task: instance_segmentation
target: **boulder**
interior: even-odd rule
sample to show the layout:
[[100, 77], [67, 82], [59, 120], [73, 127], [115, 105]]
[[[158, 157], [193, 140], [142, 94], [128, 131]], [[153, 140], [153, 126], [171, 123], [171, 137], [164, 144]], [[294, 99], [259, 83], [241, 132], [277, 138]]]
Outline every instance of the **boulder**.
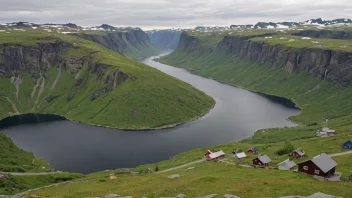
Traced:
[[185, 198], [187, 196], [184, 194], [180, 194], [175, 197], [177, 198]]
[[182, 176], [178, 174], [176, 174], [168, 176], [168, 178], [172, 179], [176, 178], [180, 178]]
[[316, 193], [311, 195], [307, 198], [341, 198], [341, 197], [330, 195], [319, 192]]
[[213, 198], [217, 196], [217, 194], [209, 194], [211, 195], [207, 195], [201, 198]]
[[194, 169], [196, 167], [191, 167], [187, 168], [187, 171], [190, 170]]
[[101, 198], [120, 198], [121, 196], [117, 194], [109, 194], [107, 195], [106, 195], [103, 197]]
[[240, 198], [240, 197], [233, 195], [229, 194], [225, 194], [224, 197], [225, 198]]

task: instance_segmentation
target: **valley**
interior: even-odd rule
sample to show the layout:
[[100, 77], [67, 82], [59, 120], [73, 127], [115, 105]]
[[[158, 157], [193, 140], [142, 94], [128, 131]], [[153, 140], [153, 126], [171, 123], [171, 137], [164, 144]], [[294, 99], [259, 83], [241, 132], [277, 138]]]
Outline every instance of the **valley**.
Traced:
[[[90, 53], [93, 64], [89, 62], [85, 74], [84, 89], [75, 89], [74, 101], [78, 93], [83, 93], [81, 103], [68, 103], [70, 108], [75, 107], [72, 114], [64, 111], [67, 103], [60, 103], [61, 97], [53, 94], [61, 86], [65, 97], [76, 82], [73, 74], [80, 76], [84, 66], [80, 69], [74, 66], [77, 62], [71, 61], [58, 67], [44, 70], [53, 74], [39, 72], [38, 77], [30, 79], [35, 69], [31, 68], [27, 71], [4, 77], [12, 89], [4, 100], [8, 104], [3, 107], [10, 116], [22, 112], [57, 114], [73, 120], [70, 116], [77, 116], [81, 122], [129, 130], [162, 128], [171, 122], [172, 126], [202, 117], [201, 119], [172, 128], [155, 131], [107, 131], [102, 133], [119, 133], [110, 137], [112, 146], [121, 137], [121, 147], [111, 147], [98, 151], [96, 157], [104, 157], [104, 161], [115, 161], [103, 156], [116, 156], [124, 154], [111, 152], [102, 154], [108, 150], [118, 150], [131, 153], [152, 154], [164, 153], [160, 159], [130, 165], [135, 168], [112, 170], [118, 167], [113, 163], [111, 170], [72, 176], [72, 180], [82, 178], [86, 180], [63, 184], [30, 192], [24, 196], [55, 197], [99, 197], [113, 193], [137, 197], [173, 197], [183, 193], [190, 197], [198, 197], [215, 193], [219, 195], [231, 194], [243, 197], [278, 197], [290, 195], [308, 196], [318, 192], [344, 197], [351, 197], [351, 172], [352, 154], [341, 146], [351, 138], [352, 119], [350, 98], [351, 94], [352, 50], [349, 36], [351, 29], [347, 26], [330, 27], [328, 23], [339, 24], [340, 20], [325, 21], [321, 20], [310, 20], [303, 23], [292, 24], [284, 23], [258, 23], [251, 28], [233, 25], [231, 29], [200, 27], [177, 34], [152, 38], [151, 43], [135, 42], [131, 50], [121, 50], [125, 44], [126, 33], [119, 37], [116, 33], [96, 32], [89, 31], [76, 34], [59, 34], [58, 39], [84, 49], [84, 54], [75, 48], [63, 54], [59, 59]], [[277, 170], [277, 164], [287, 159], [290, 152], [298, 148], [304, 149], [306, 156], [302, 158], [290, 158], [297, 164], [326, 152], [338, 164], [335, 170], [341, 174], [340, 182], [319, 181], [307, 174], [291, 170]], [[268, 168], [253, 168], [251, 160], [265, 153], [271, 160]], [[123, 109], [121, 105], [143, 109], [141, 118], [138, 110], [138, 119], [128, 117], [129, 109], [120, 116], [113, 113]], [[204, 161], [204, 155], [208, 150], [215, 151], [223, 150], [226, 154], [222, 160]], [[30, 135], [24, 137], [16, 127], [4, 133], [16, 141], [30, 142]], [[338, 131], [335, 136], [321, 137], [315, 133], [325, 127]], [[152, 57], [161, 49], [172, 49], [179, 35], [179, 42], [173, 53]], [[39, 36], [34, 36], [19, 41], [21, 46], [32, 45]], [[89, 86], [97, 82], [99, 88], [105, 88], [108, 83], [108, 91], [91, 92]], [[231, 152], [247, 152], [248, 158], [238, 161]], [[30, 84], [27, 94], [30, 98], [22, 96], [23, 85]], [[142, 138], [129, 147], [122, 142], [129, 144], [137, 135]], [[254, 146], [259, 153], [251, 154], [246, 151]], [[99, 147], [86, 138], [93, 149]], [[157, 116], [151, 118], [146, 112], [151, 111]], [[119, 103], [126, 98], [135, 102]], [[138, 94], [129, 95], [131, 90], [138, 90]], [[48, 38], [50, 45], [59, 43]], [[100, 71], [106, 64], [113, 67]], [[35, 170], [39, 167], [35, 163], [30, 166]], [[292, 106], [292, 102], [300, 108], [302, 112]], [[131, 60], [144, 58], [141, 63]], [[146, 145], [134, 150], [137, 144]], [[131, 157], [120, 161], [134, 161]], [[46, 103], [61, 107], [55, 109]], [[319, 23], [324, 23], [327, 27], [323, 29]], [[25, 153], [16, 149], [10, 152]], [[27, 110], [27, 100], [32, 111]], [[10, 51], [4, 46], [5, 55]], [[106, 106], [102, 109], [97, 109], [101, 104]], [[56, 123], [56, 127], [61, 126], [61, 121]], [[72, 145], [79, 140], [73, 138]], [[92, 54], [90, 49], [99, 50]], [[116, 62], [118, 69], [112, 69]], [[112, 71], [116, 77], [109, 77]], [[119, 164], [120, 168], [129, 166]], [[4, 36], [7, 42], [12, 40]], [[67, 80], [62, 84], [63, 76]], [[110, 98], [110, 103], [103, 103]], [[89, 97], [94, 99], [87, 103]], [[128, 137], [124, 133], [133, 135]], [[81, 147], [85, 151], [90, 149]], [[6, 90], [4, 86], [0, 91]]]

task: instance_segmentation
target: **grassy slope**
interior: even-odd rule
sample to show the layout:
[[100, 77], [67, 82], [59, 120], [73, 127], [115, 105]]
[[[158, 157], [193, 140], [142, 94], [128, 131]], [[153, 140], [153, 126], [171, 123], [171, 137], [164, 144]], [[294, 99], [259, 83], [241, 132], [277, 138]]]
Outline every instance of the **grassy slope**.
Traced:
[[57, 183], [74, 180], [80, 178], [84, 177], [83, 176], [82, 174], [66, 173], [59, 173], [61, 174], [51, 175], [29, 176], [9, 176], [8, 175], [6, 179], [0, 179], [0, 193], [1, 195], [6, 194], [14, 194], [23, 192], [27, 190], [44, 186]]
[[[64, 55], [65, 58], [74, 58], [81, 57], [88, 54], [93, 51], [100, 51], [94, 54], [94, 61], [113, 66], [102, 77], [88, 72], [88, 66], [86, 63], [79, 74], [71, 74], [64, 69], [55, 88], [51, 89], [52, 85], [59, 71], [53, 67], [48, 71], [45, 81], [45, 88], [37, 103], [38, 90], [35, 97], [30, 102], [29, 98], [31, 92], [36, 83], [29, 74], [21, 74], [25, 81], [20, 86], [19, 103], [15, 96], [15, 86], [11, 85], [9, 77], [0, 79], [0, 91], [2, 95], [0, 109], [3, 109], [0, 114], [1, 119], [7, 116], [14, 111], [11, 105], [4, 96], [8, 97], [16, 106], [20, 113], [51, 113], [61, 115], [73, 120], [77, 120], [90, 124], [107, 126], [126, 129], [147, 129], [182, 123], [195, 118], [205, 113], [211, 108], [213, 103], [212, 99], [194, 88], [190, 85], [167, 75], [153, 68], [126, 58], [115, 52], [106, 49], [92, 42], [62, 34], [50, 34], [73, 44], [75, 48], [69, 49]], [[131, 77], [120, 86], [111, 92], [100, 97], [94, 101], [90, 100], [92, 94], [104, 86], [104, 81], [107, 74], [118, 69]], [[49, 35], [47, 33], [35, 31], [30, 32], [29, 31], [21, 33], [12, 33], [10, 34], [0, 33], [0, 43], [7, 43], [27, 45], [33, 45], [38, 42], [38, 38]], [[76, 76], [83, 79], [84, 83], [80, 86], [73, 86]], [[45, 101], [47, 97], [55, 98], [51, 103]], [[51, 39], [46, 42], [54, 42]]]
[[[350, 114], [351, 106], [349, 100], [352, 93], [351, 88], [341, 89], [303, 73], [297, 74], [289, 74], [283, 71], [237, 59], [219, 54], [211, 55], [200, 52], [187, 53], [178, 51], [160, 60], [167, 64], [182, 66], [197, 74], [219, 80], [234, 85], [253, 90], [286, 97], [295, 101], [303, 110], [302, 114], [291, 118], [295, 121], [302, 123], [302, 125], [294, 128], [282, 128], [258, 130], [253, 137], [239, 142], [198, 149], [176, 155], [172, 159], [152, 164], [136, 167], [135, 172], [149, 168], [154, 169], [157, 165], [162, 170], [200, 159], [207, 149], [217, 150], [221, 149], [229, 154], [233, 149], [246, 150], [253, 146], [257, 146], [260, 153], [266, 153], [272, 160], [271, 167], [287, 159], [287, 155], [279, 156], [275, 153], [289, 142], [296, 147], [304, 149], [308, 156], [303, 159], [293, 159], [297, 163], [324, 152], [329, 153], [335, 153], [347, 151], [341, 148], [342, 143], [351, 138], [352, 118]], [[275, 197], [287, 195], [302, 195], [306, 196], [317, 192], [321, 192], [346, 197], [352, 197], [351, 184], [347, 183], [337, 183], [319, 182], [308, 175], [285, 171], [258, 169], [250, 169], [222, 163], [207, 162], [194, 165], [195, 169], [186, 172], [185, 168], [166, 173], [155, 175], [118, 176], [118, 180], [103, 180], [106, 176], [114, 172], [98, 173], [93, 174], [100, 176], [102, 181], [97, 180], [70, 184], [33, 193], [41, 196], [56, 197], [87, 197], [100, 196], [110, 193], [116, 193], [124, 195], [156, 197], [165, 196], [174, 196], [181, 193], [185, 193], [190, 197], [194, 197], [214, 193], [221, 195], [226, 193], [235, 194], [241, 197]], [[333, 158], [338, 162], [337, 171], [341, 172], [343, 178], [352, 177], [351, 172], [352, 154]], [[315, 138], [315, 132], [326, 125], [323, 121], [329, 117], [329, 127], [338, 130], [337, 136], [326, 138]], [[237, 164], [250, 164], [254, 156], [249, 156], [245, 161], [237, 161], [231, 156], [226, 156], [225, 161]], [[173, 174], [184, 175], [180, 178], [172, 180], [166, 177]], [[213, 40], [202, 46], [211, 46], [215, 42]]]
[[[170, 172], [161, 174], [123, 175], [117, 175], [117, 180], [110, 180], [106, 177], [114, 171], [95, 174], [96, 180], [85, 181], [67, 184], [30, 193], [43, 197], [61, 197], [70, 198], [99, 197], [111, 193], [116, 193], [124, 196], [145, 197], [171, 197], [182, 193], [187, 195], [187, 197], [196, 197], [216, 193], [221, 197], [225, 194], [234, 194], [241, 197], [276, 197], [288, 195], [302, 195], [306, 196], [318, 192], [328, 193], [345, 197], [351, 197], [351, 184], [343, 183], [336, 183], [318, 182], [314, 179], [306, 175], [298, 173], [293, 173], [289, 171], [282, 171], [259, 169], [251, 169], [230, 165], [223, 163], [206, 162], [195, 165], [194, 170], [186, 171], [187, 167]], [[179, 174], [183, 177], [176, 179], [169, 179], [168, 176], [173, 174]]]
[[14, 144], [11, 140], [11, 139], [4, 135], [0, 133], [0, 168], [0, 172], [24, 172], [28, 171], [35, 172], [45, 172], [50, 170], [49, 166], [42, 160], [38, 158], [37, 158], [31, 153], [22, 150], [17, 147]]

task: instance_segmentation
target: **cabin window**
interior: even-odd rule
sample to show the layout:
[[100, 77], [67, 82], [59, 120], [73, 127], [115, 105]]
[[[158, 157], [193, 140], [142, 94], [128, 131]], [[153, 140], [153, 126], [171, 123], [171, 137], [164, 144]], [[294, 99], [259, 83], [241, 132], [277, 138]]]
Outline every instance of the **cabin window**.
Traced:
[[319, 170], [315, 170], [315, 174], [320, 174], [320, 171]]
[[303, 170], [309, 171], [308, 170], [308, 166], [303, 166]]

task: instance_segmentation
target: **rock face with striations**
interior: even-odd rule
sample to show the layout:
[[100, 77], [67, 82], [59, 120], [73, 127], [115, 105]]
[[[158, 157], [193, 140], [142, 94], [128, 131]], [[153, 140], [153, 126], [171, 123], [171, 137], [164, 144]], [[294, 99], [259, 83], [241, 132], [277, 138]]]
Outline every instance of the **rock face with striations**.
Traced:
[[221, 42], [217, 44], [215, 48], [203, 47], [198, 39], [185, 33], [181, 35], [180, 43], [177, 49], [178, 50], [186, 52], [197, 51], [209, 51], [215, 53], [223, 53], [234, 57], [257, 62], [258, 63], [267, 65], [285, 70], [290, 73], [295, 72], [307, 72], [311, 75], [330, 82], [341, 87], [345, 87], [349, 85], [352, 79], [352, 53], [348, 52], [331, 50], [324, 49], [308, 48], [301, 49], [297, 48], [289, 48], [279, 45], [267, 44], [267, 43], [251, 41], [249, 36], [225, 36]]
[[109, 49], [130, 57], [138, 59], [148, 57], [157, 53], [152, 44], [147, 34], [143, 30], [139, 29], [135, 29], [131, 30], [125, 31], [120, 31], [100, 32], [95, 34], [93, 33], [75, 33], [70, 35], [76, 36], [99, 44]]

